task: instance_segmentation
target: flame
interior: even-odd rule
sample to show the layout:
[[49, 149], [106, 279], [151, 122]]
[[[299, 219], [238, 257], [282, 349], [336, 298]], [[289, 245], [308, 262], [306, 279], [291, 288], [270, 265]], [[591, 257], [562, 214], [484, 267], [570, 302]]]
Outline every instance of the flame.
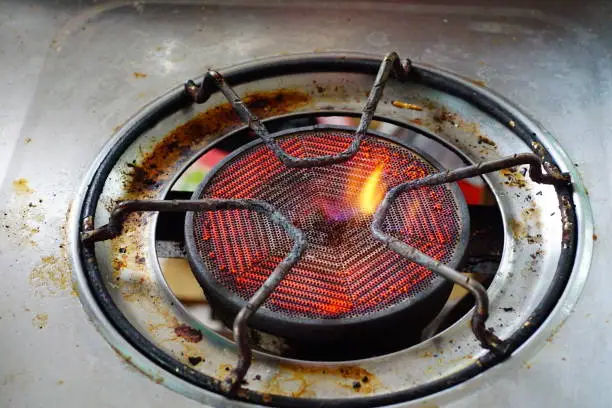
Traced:
[[363, 214], [368, 215], [373, 214], [384, 197], [386, 188], [382, 179], [385, 164], [384, 162], [377, 165], [375, 169], [370, 173], [364, 182], [362, 177], [364, 170], [362, 167], [357, 167], [351, 176], [348, 183], [346, 192], [347, 196], [347, 200]]

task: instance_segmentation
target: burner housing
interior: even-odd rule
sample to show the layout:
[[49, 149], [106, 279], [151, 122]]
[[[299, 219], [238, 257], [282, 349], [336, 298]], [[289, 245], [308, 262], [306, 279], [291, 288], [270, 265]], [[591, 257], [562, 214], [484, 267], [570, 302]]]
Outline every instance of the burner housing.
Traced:
[[[306, 234], [308, 246], [304, 255], [250, 321], [252, 327], [301, 343], [343, 342], [350, 337], [354, 343], [370, 344], [380, 334], [415, 335], [438, 313], [449, 294], [452, 284], [423, 267], [399, 256], [373, 237], [370, 228], [373, 212], [388, 189], [408, 180], [414, 180], [442, 170], [434, 160], [383, 135], [369, 132], [356, 156], [344, 163], [306, 168], [287, 168], [261, 141], [250, 143], [229, 156], [212, 171], [193, 195], [191, 199], [214, 198], [258, 199], [270, 203]], [[186, 240], [190, 263], [215, 312], [230, 326], [236, 314], [291, 249], [292, 241], [283, 229], [275, 225], [264, 215], [245, 210], [188, 213], [186, 225]], [[469, 216], [463, 195], [455, 183], [420, 188], [401, 195], [392, 205], [384, 226], [389, 233], [443, 263], [457, 267], [463, 258], [469, 235]], [[277, 133], [274, 138], [284, 150], [296, 157], [317, 157], [336, 154], [346, 149], [354, 136], [354, 129], [319, 125]]]

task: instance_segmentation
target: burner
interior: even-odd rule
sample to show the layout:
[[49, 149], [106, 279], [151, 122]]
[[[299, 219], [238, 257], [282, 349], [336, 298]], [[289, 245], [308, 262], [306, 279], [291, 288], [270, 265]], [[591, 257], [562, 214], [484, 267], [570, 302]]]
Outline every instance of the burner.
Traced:
[[[371, 131], [362, 141], [359, 151], [351, 160], [325, 167], [287, 168], [261, 141], [254, 142], [235, 152], [210, 173], [192, 198], [257, 199], [270, 203], [306, 234], [308, 245], [305, 253], [250, 322], [251, 326], [286, 338], [322, 342], [329, 339], [342, 340], [359, 333], [358, 339], [366, 341], [386, 328], [398, 333], [400, 327], [419, 332], [440, 309], [451, 289], [450, 283], [429, 270], [394, 253], [373, 237], [370, 228], [373, 214], [387, 189], [409, 180], [419, 179], [442, 169], [433, 160]], [[215, 311], [230, 325], [240, 308], [249, 300], [291, 248], [291, 238], [265, 216], [244, 210], [188, 213], [186, 227], [187, 247], [191, 265]], [[441, 262], [456, 268], [463, 256], [469, 232], [467, 206], [456, 183], [426, 187], [404, 193], [394, 201], [384, 225], [385, 231]], [[317, 157], [336, 154], [347, 148], [354, 136], [354, 129], [318, 126], [286, 131], [275, 136], [277, 143], [294, 157]], [[368, 337], [367, 330], [376, 331]]]
[[[192, 81], [157, 100], [124, 126], [96, 160], [74, 204], [72, 250], [81, 299], [109, 341], [140, 368], [171, 387], [216, 406], [231, 404], [225, 397], [241, 400], [233, 405], [313, 406], [364, 407], [400, 403], [435, 394], [479, 375], [514, 353], [523, 353], [527, 341], [547, 338], [542, 325], [554, 312], [584, 248], [580, 243], [589, 233], [588, 200], [572, 189], [580, 186], [571, 162], [544, 130], [516, 108], [483, 87], [446, 72], [405, 61], [392, 52], [383, 59], [335, 54], [283, 57], [219, 72], [209, 71], [199, 84]], [[159, 212], [187, 212], [186, 234], [188, 258], [212, 305], [233, 330], [217, 331], [196, 318], [170, 291], [159, 267], [156, 234]], [[493, 193], [503, 224], [503, 240], [486, 284], [481, 271], [470, 267], [473, 245], [465, 246], [468, 221], [462, 196], [454, 183], [480, 175]], [[191, 163], [230, 138], [256, 136], [260, 140], [234, 152], [211, 173], [191, 199], [169, 199], [171, 186]], [[335, 350], [370, 337], [399, 339], [397, 348], [357, 357], [313, 359], [305, 353], [286, 354], [268, 345], [280, 338], [299, 337], [310, 351]], [[282, 122], [327, 116], [362, 117], [357, 128], [319, 126], [276, 132]], [[444, 146], [459, 157], [462, 162], [448, 171], [415, 148], [413, 134]], [[425, 329], [421, 329], [427, 313], [435, 315], [452, 284], [469, 295], [449, 301]], [[489, 221], [471, 205], [472, 240]], [[386, 123], [402, 128], [397, 141], [369, 129], [387, 132]], [[396, 333], [404, 329], [424, 336], [407, 342]], [[351, 282], [343, 285], [329, 276], [351, 276]]]

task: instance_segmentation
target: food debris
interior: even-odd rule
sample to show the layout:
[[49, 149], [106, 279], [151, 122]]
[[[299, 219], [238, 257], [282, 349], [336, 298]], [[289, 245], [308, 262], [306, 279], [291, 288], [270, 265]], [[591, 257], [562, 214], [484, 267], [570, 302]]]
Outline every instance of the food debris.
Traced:
[[33, 192], [35, 190], [33, 190], [29, 187], [28, 182], [25, 178], [20, 178], [13, 181], [13, 189], [19, 194], [28, 194]]
[[146, 78], [147, 76], [147, 74], [140, 72], [133, 72], [133, 76], [136, 78]]
[[197, 356], [189, 356], [188, 359], [189, 363], [194, 366], [198, 365], [199, 363], [203, 361], [203, 360], [201, 357]]
[[392, 102], [393, 106], [404, 109], [409, 109], [418, 111], [422, 111], [423, 109], [421, 106], [397, 100], [396, 100]]
[[196, 343], [200, 342], [203, 337], [202, 333], [198, 330], [191, 327], [185, 324], [181, 324], [174, 329], [176, 335], [184, 339], [189, 342]]
[[28, 137], [24, 139], [24, 143], [26, 144], [30, 144], [28, 143], [32, 142], [32, 139], [29, 137]]
[[41, 258], [40, 264], [35, 267], [30, 274], [29, 279], [30, 285], [36, 289], [39, 294], [58, 295], [70, 291], [70, 294], [77, 295], [72, 285], [71, 268], [67, 259], [63, 257], [46, 256]]
[[517, 125], [516, 124], [513, 120], [510, 120], [508, 124], [510, 124], [508, 125], [513, 128]]

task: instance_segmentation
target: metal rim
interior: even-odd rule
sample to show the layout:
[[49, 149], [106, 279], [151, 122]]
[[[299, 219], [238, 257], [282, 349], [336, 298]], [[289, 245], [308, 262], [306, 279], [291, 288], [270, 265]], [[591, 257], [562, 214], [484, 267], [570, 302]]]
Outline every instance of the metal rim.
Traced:
[[[316, 319], [289, 317], [262, 307], [250, 320], [251, 325], [264, 331], [273, 329], [278, 325], [284, 325], [299, 336], [307, 336], [310, 331], [330, 331], [340, 330], [339, 326], [350, 329], [367, 331], [371, 325], [386, 321], [394, 322], [401, 317], [401, 324], [411, 325], [409, 312], [414, 313], [416, 309], [424, 313], [436, 307], [438, 298], [447, 296], [451, 288], [450, 282], [439, 276], [435, 275], [426, 289], [413, 297], [383, 310], [352, 318], [326, 319]], [[236, 314], [246, 302], [218, 283], [210, 274], [202, 261], [196, 247], [194, 232], [194, 212], [188, 212], [186, 216], [185, 232], [187, 255], [196, 277], [203, 289], [214, 296], [225, 307], [231, 309], [231, 314]], [[469, 239], [470, 225], [467, 205], [457, 183], [451, 183], [449, 187], [457, 203], [459, 216], [462, 221], [461, 234], [458, 239], [457, 246], [449, 265], [456, 268], [464, 258]], [[228, 155], [211, 170], [193, 193], [192, 198], [197, 199], [201, 197], [203, 191], [218, 171], [239, 155], [254, 147], [262, 144], [262, 140], [255, 140], [240, 147]], [[444, 171], [443, 167], [431, 156], [393, 137], [369, 130], [368, 134], [397, 144], [418, 155], [438, 171]], [[277, 132], [271, 136], [277, 138], [300, 132], [316, 130], [335, 130], [354, 131], [352, 127], [332, 125], [315, 125]]]
[[[73, 259], [77, 272], [84, 274], [88, 282], [81, 292], [87, 307], [99, 318], [103, 318], [114, 326], [111, 335], [116, 336], [116, 329], [136, 349], [165, 369], [190, 383], [217, 392], [218, 388], [215, 380], [175, 361], [171, 361], [134, 328], [125, 318], [114, 304], [99, 275], [92, 250], [81, 246], [78, 238], [80, 222], [85, 216], [93, 214], [100, 189], [109, 170], [110, 163], [145, 129], [172, 112], [189, 105], [180, 88], [171, 92], [144, 111], [141, 116], [134, 119], [114, 138], [94, 165], [81, 191], [84, 205], [72, 215], [72, 250], [78, 256]], [[518, 330], [509, 340], [514, 351], [536, 331], [553, 310], [565, 288], [573, 267], [579, 275], [572, 282], [571, 290], [563, 299], [566, 303], [574, 304], [582, 288], [588, 268], [593, 240], [587, 235], [592, 229], [592, 219], [589, 205], [582, 187], [578, 185], [575, 196], [579, 204], [574, 207], [571, 216], [573, 221], [572, 238], [561, 254], [555, 279], [548, 292], [522, 329]], [[556, 165], [558, 159], [568, 164], [568, 158], [557, 144], [548, 140], [539, 140], [537, 133], [542, 131], [535, 124], [510, 105], [493, 94], [453, 75], [414, 64], [415, 81], [460, 97], [499, 120], [513, 118], [517, 124], [512, 131], [524, 141], [538, 140], [555, 155], [548, 158]], [[297, 399], [275, 396], [265, 402], [259, 394], [248, 391], [245, 398], [267, 404], [300, 406], [312, 404], [331, 406], [369, 406], [406, 401], [438, 392], [458, 384], [497, 364], [499, 360], [489, 353], [474, 364], [442, 380], [433, 381], [421, 387], [395, 393], [354, 400], [337, 400]], [[225, 75], [236, 83], [283, 73], [300, 72], [341, 71], [374, 74], [379, 60], [363, 57], [346, 57], [340, 60], [335, 56], [299, 56], [291, 58], [275, 60], [251, 67], [240, 67]], [[558, 193], [573, 203], [571, 191], [558, 189]], [[579, 180], [578, 173], [568, 165], [561, 168], [571, 172], [574, 180]], [[573, 260], [578, 247], [582, 256], [579, 264], [574, 265]], [[562, 321], [569, 311], [563, 310], [560, 318], [557, 314], [551, 321]], [[574, 211], [577, 211], [583, 230], [579, 232]]]

